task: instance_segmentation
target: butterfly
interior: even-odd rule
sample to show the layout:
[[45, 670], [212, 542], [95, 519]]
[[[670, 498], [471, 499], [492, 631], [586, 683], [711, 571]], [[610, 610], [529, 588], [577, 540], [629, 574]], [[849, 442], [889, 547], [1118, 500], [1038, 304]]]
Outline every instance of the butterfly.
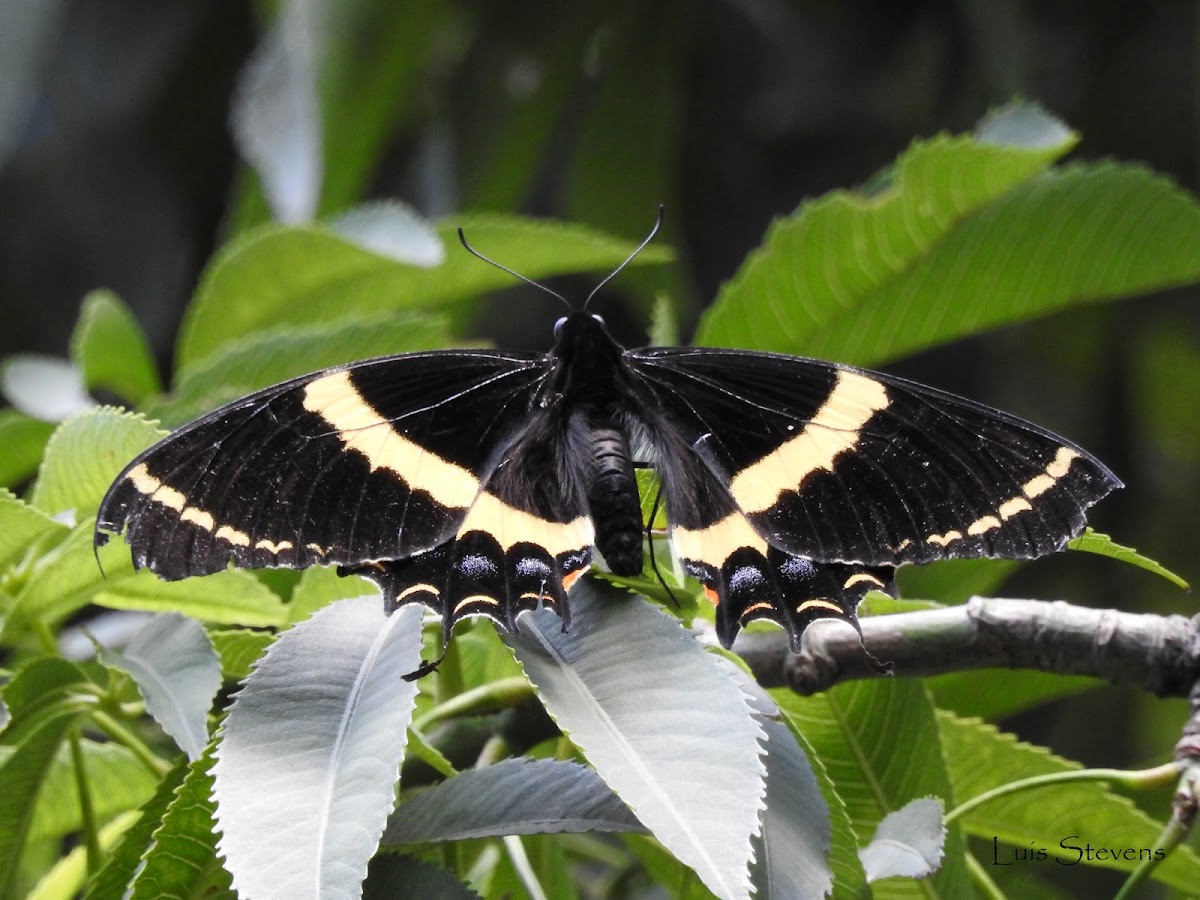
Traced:
[[716, 607], [716, 634], [725, 647], [751, 621], [767, 620], [786, 628], [794, 651], [811, 621], [832, 616], [857, 626], [857, 605], [870, 590], [893, 592], [895, 566], [951, 558], [983, 557], [1034, 558], [1057, 551], [1084, 528], [1086, 509], [1122, 484], [1104, 465], [1077, 445], [1020, 418], [912, 381], [832, 362], [761, 352], [690, 347], [622, 348], [586, 305], [557, 321], [548, 354], [462, 349], [410, 353], [343, 365], [278, 384], [228, 404], [179, 429], [129, 463], [107, 492], [97, 515], [96, 546], [123, 532], [136, 565], [171, 581], [237, 566], [300, 568], [330, 564], [378, 583], [388, 611], [419, 601], [442, 615], [444, 641], [463, 618], [483, 615], [511, 632], [522, 612], [548, 606], [568, 625], [570, 588], [594, 562], [623, 577], [643, 573], [645, 535], [635, 468], [650, 465], [660, 478], [673, 552]]

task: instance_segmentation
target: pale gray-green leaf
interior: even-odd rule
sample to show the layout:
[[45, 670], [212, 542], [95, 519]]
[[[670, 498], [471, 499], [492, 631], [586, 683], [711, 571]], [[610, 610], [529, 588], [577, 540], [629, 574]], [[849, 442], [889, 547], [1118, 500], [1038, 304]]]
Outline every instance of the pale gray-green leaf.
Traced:
[[800, 900], [825, 897], [833, 886], [833, 873], [827, 860], [832, 838], [829, 811], [807, 755], [782, 719], [782, 714], [774, 700], [743, 670], [729, 663], [728, 670], [747, 696], [756, 717], [766, 736], [766, 806], [763, 814], [761, 834], [755, 838], [755, 858], [750, 871], [756, 896], [760, 898], [786, 897]]
[[469, 770], [407, 799], [393, 812], [383, 838], [384, 845], [422, 843], [510, 835], [590, 831], [645, 832], [645, 828], [595, 772], [574, 762], [548, 759], [535, 760], [523, 757], [505, 760], [481, 769]]
[[445, 246], [434, 228], [407, 205], [393, 201], [377, 201], [352, 208], [334, 218], [329, 223], [333, 230], [368, 250], [403, 263], [429, 268], [443, 264], [446, 255]]
[[193, 762], [201, 756], [209, 740], [205, 719], [222, 682], [220, 661], [205, 630], [195, 621], [175, 612], [157, 614], [140, 629], [122, 652], [106, 650], [101, 653], [104, 662], [127, 673], [133, 678], [145, 700], [147, 711]]
[[572, 590], [570, 630], [551, 612], [543, 610], [521, 617], [520, 633], [508, 639], [551, 716], [584, 753], [596, 771], [673, 854], [696, 871], [703, 882], [721, 898], [749, 898], [751, 890], [748, 868], [763, 802], [765, 770], [759, 743], [763, 736], [735, 682], [716, 657], [709, 655], [687, 631], [644, 601], [591, 578]]
[[5, 400], [18, 410], [41, 421], [54, 422], [62, 421], [91, 407], [94, 403], [85, 389], [83, 376], [78, 367], [66, 359], [40, 354], [17, 354], [7, 358], [0, 367], [0, 392]]
[[946, 833], [942, 802], [936, 798], [920, 798], [885, 816], [879, 825], [872, 840], [859, 854], [869, 882], [891, 877], [924, 878], [936, 871], [941, 863]]
[[236, 698], [225, 724], [214, 770], [220, 849], [240, 896], [249, 900], [261, 897], [356, 898], [389, 813], [417, 688], [402, 678], [420, 665], [420, 609], [410, 606], [387, 617], [376, 595], [339, 601], [283, 633], [267, 651]]
[[240, 154], [256, 170], [275, 219], [287, 223], [310, 222], [316, 211], [322, 177], [322, 149], [321, 116], [317, 91], [317, 61], [323, 30], [319, 21], [322, 4], [319, 0], [287, 0], [278, 6], [278, 15], [241, 74], [234, 97], [231, 127]]

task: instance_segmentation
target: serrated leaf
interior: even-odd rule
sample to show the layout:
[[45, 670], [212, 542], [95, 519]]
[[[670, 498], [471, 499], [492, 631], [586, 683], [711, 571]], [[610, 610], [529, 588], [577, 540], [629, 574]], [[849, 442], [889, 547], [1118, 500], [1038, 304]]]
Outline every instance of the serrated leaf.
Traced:
[[730, 664], [731, 674], [749, 698], [757, 720], [765, 733], [766, 804], [762, 814], [761, 832], [755, 839], [751, 876], [756, 897], [824, 898], [833, 887], [833, 873], [827, 858], [831, 844], [830, 814], [808, 756], [786, 724], [778, 707], [766, 692], [742, 670]]
[[246, 571], [230, 571], [174, 582], [163, 582], [146, 569], [134, 573], [128, 547], [115, 539], [98, 548], [93, 548], [93, 523], [89, 518], [72, 530], [62, 542], [38, 559], [0, 627], [0, 640], [11, 640], [14, 633], [29, 628], [35, 620], [53, 624], [89, 603], [120, 609], [133, 609], [157, 612], [172, 610], [209, 622], [255, 626], [274, 626], [284, 623], [287, 614], [281, 599]]
[[279, 626], [286, 621], [286, 607], [279, 597], [249, 572], [234, 570], [172, 582], [165, 582], [152, 575], [147, 569], [121, 578], [109, 578], [102, 583], [89, 600], [94, 604], [114, 609], [141, 610], [152, 612], [173, 611], [211, 623], [263, 627]]
[[1189, 583], [1157, 562], [1138, 553], [1135, 549], [1118, 544], [1108, 535], [1094, 531], [1090, 528], [1086, 528], [1083, 534], [1067, 543], [1069, 548], [1112, 558], [1138, 567], [1158, 575], [1185, 590], [1189, 589]]
[[160, 900], [167, 898], [203, 897], [207, 900], [238, 900], [230, 885], [230, 876], [218, 859], [213, 806], [212, 747], [200, 759], [190, 764], [186, 776], [170, 801], [134, 878], [131, 888], [124, 895], [125, 900]]
[[420, 665], [420, 610], [410, 606], [386, 617], [376, 595], [334, 603], [282, 634], [267, 652], [236, 697], [224, 725], [214, 770], [221, 852], [241, 897], [356, 897], [392, 806], [394, 787], [418, 688], [402, 678]]
[[870, 843], [859, 852], [868, 881], [872, 882], [891, 877], [923, 878], [933, 873], [940, 866], [946, 834], [941, 800], [934, 798], [922, 798], [910, 802], [900, 809], [887, 815], [880, 823]]
[[340, 322], [305, 326], [296, 324], [260, 330], [243, 338], [229, 341], [198, 366], [183, 373], [171, 395], [153, 407], [153, 412], [171, 423], [184, 423], [220, 405], [266, 387], [331, 366], [386, 355], [445, 346], [451, 343], [446, 318], [418, 311], [401, 311], [379, 316], [355, 318]]
[[54, 423], [40, 421], [15, 409], [2, 409], [0, 413], [0, 486], [12, 488], [25, 481], [35, 474], [42, 457], [45, 445], [56, 427]]
[[21, 853], [34, 819], [37, 798], [59, 746], [74, 723], [75, 716], [60, 716], [49, 720], [26, 736], [0, 764], [0, 896], [9, 897], [13, 879], [20, 868]]
[[565, 633], [556, 614], [544, 610], [521, 617], [520, 634], [506, 637], [551, 716], [584, 753], [590, 763], [660, 841], [721, 897], [748, 897], [752, 837], [757, 831], [766, 775], [759, 744], [762, 734], [739, 689], [717, 658], [707, 654], [686, 630], [645, 602], [595, 579], [586, 579], [571, 592], [571, 629]]
[[44, 538], [61, 538], [69, 532], [68, 527], [25, 503], [7, 490], [0, 488], [0, 566], [15, 561], [29, 549], [30, 545]]
[[94, 290], [84, 298], [79, 319], [71, 338], [71, 357], [82, 373], [87, 389], [109, 391], [134, 404], [140, 404], [149, 397], [161, 391], [161, 385], [150, 348], [140, 327], [132, 313], [116, 294], [107, 290]]
[[159, 613], [141, 627], [122, 651], [102, 650], [101, 659], [105, 664], [119, 669], [132, 677], [145, 701], [147, 711], [192, 761], [199, 759], [209, 741], [206, 719], [221, 684], [221, 665], [208, 635], [198, 623], [178, 613]]
[[943, 136], [914, 143], [897, 161], [890, 182], [877, 194], [838, 191], [802, 205], [795, 214], [772, 225], [762, 247], [753, 253], [705, 316], [696, 342], [795, 352], [860, 364], [876, 364], [929, 346], [1085, 302], [1192, 282], [1200, 275], [1200, 205], [1173, 184], [1141, 168], [1107, 162], [1052, 170], [1047, 167], [1073, 145], [1070, 139], [1043, 146], [1000, 146], [984, 138]]
[[1075, 695], [1105, 685], [1103, 680], [1084, 676], [1071, 676], [1031, 670], [983, 669], [934, 676], [924, 680], [937, 707], [964, 717], [976, 717], [993, 721], [1003, 719], [1045, 703]]
[[32, 505], [51, 515], [74, 509], [77, 520], [94, 513], [112, 481], [132, 458], [166, 434], [143, 417], [110, 407], [97, 407], [65, 422], [57, 428], [47, 444], [43, 461], [30, 498]]
[[311, 220], [316, 212], [322, 176], [321, 114], [317, 93], [317, 64], [324, 47], [326, 31], [322, 4], [301, 0], [288, 0], [279, 5], [277, 15], [240, 74], [233, 99], [231, 129], [240, 155], [255, 169], [275, 219], [285, 223], [302, 223]]
[[[1080, 861], [1075, 851], [1059, 845], [1062, 840], [1074, 836], [1080, 846], [1089, 842], [1094, 846], [1129, 848], [1153, 848], [1162, 828], [1128, 799], [1095, 782], [1074, 782], [1041, 787], [1001, 796], [965, 814], [960, 821], [968, 834], [1025, 848], [1044, 848], [1050, 857], [1076, 863]], [[1049, 750], [1025, 743], [978, 720], [960, 719], [948, 713], [938, 713], [938, 725], [958, 803], [1015, 780], [1083, 769], [1079, 764], [1052, 754]], [[1189, 847], [1180, 846], [1153, 869], [1152, 877], [1189, 895], [1200, 882], [1200, 858]], [[1139, 860], [1092, 860], [1090, 864], [1130, 872], [1138, 866]]]
[[150, 848], [153, 834], [159, 827], [163, 817], [189, 770], [186, 760], [180, 757], [180, 761], [160, 780], [152, 796], [142, 805], [139, 820], [127, 830], [100, 872], [89, 882], [83, 900], [106, 900], [113, 897], [123, 897], [138, 870], [142, 857]]
[[[847, 683], [813, 697], [801, 697], [781, 688], [770, 692], [795, 729], [804, 734], [831, 778], [845, 806], [860, 846], [867, 844], [884, 816], [918, 797], [935, 796], [950, 800], [952, 788], [938, 737], [937, 721], [926, 693], [918, 682], [894, 679]], [[963, 840], [957, 829], [951, 827], [947, 836], [945, 860], [938, 873], [923, 882], [889, 881], [871, 886], [877, 897], [941, 896], [959, 897], [970, 892]]]
[[412, 844], [511, 835], [597, 831], [642, 832], [646, 829], [595, 772], [574, 762], [522, 757], [500, 761], [488, 767], [466, 771], [404, 800], [391, 816], [381, 843], [385, 845]]
[[329, 222], [332, 229], [367, 250], [409, 265], [432, 267], [443, 264], [446, 254], [445, 246], [430, 224], [409, 206], [395, 201], [385, 200], [362, 204], [339, 214]]
[[212, 631], [209, 636], [220, 660], [221, 672], [227, 681], [240, 681], [249, 675], [253, 665], [275, 639], [275, 635], [270, 632], [237, 628]]
[[[265, 226], [233, 240], [210, 264], [184, 320], [177, 347], [178, 371], [184, 375], [230, 339], [241, 338], [254, 331], [286, 325], [324, 323], [406, 309], [447, 309], [450, 303], [510, 285], [513, 277], [461, 252], [435, 268], [407, 266], [369, 252], [325, 229]], [[497, 215], [480, 215], [447, 220], [436, 227], [442, 242], [457, 242], [456, 229], [461, 224], [476, 247], [533, 280], [572, 272], [611, 268], [625, 259], [634, 246], [585, 227]], [[641, 253], [631, 265], [656, 265], [671, 258], [668, 248], [651, 246]]]

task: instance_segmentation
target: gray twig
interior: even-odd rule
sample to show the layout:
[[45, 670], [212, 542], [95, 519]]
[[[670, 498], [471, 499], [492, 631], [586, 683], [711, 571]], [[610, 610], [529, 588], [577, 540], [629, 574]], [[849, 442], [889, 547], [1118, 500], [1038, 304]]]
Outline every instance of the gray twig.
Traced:
[[863, 642], [848, 624], [830, 620], [818, 621], [803, 634], [801, 654], [790, 653], [785, 634], [761, 633], [740, 635], [735, 648], [766, 687], [788, 686], [800, 694], [814, 694], [843, 681], [879, 676], [874, 663], [863, 648], [880, 661], [891, 664], [896, 677], [919, 677], [978, 668], [1026, 668], [1062, 674], [1089, 675], [1115, 683], [1137, 685], [1160, 696], [1188, 696], [1200, 679], [1200, 619], [1092, 609], [1062, 602], [976, 597], [960, 606], [862, 619]]

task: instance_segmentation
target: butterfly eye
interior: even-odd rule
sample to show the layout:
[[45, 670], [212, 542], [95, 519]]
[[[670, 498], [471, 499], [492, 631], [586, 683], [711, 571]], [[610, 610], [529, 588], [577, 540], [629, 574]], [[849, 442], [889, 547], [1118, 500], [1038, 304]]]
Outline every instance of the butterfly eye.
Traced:
[[556, 340], [561, 339], [566, 320], [566, 316], [562, 318], [558, 319], [554, 326], [554, 336]]
[[592, 317], [598, 324], [603, 325], [605, 324], [603, 319], [600, 315], [592, 314]]

